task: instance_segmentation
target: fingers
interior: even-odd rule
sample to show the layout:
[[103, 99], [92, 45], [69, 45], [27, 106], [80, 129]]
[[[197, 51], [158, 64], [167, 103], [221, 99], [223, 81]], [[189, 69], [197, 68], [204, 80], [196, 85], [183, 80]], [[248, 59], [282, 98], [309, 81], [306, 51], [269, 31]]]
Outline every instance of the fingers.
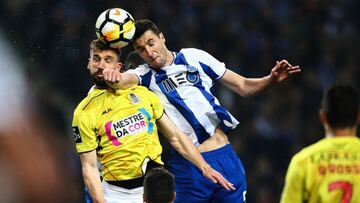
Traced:
[[223, 187], [224, 188], [228, 190], [235, 190], [235, 188], [232, 183], [231, 183], [225, 179], [222, 175], [215, 170], [211, 168], [207, 173], [208, 174], [204, 174], [204, 176], [211, 180], [213, 183], [217, 183]]
[[282, 60], [278, 63], [279, 65], [278, 66], [282, 68], [288, 68], [293, 66], [286, 60]]
[[298, 66], [294, 66], [292, 67], [287, 69], [290, 74], [294, 74], [299, 73], [301, 72], [301, 68]]
[[287, 72], [291, 74], [299, 73], [301, 72], [301, 68], [297, 65], [298, 66], [293, 66], [286, 60], [282, 60], [279, 62], [280, 61], [276, 61], [276, 69], [278, 70], [282, 70]]
[[232, 183], [231, 183], [224, 178], [220, 173], [218, 178], [217, 176], [215, 179], [217, 179], [218, 184], [219, 184], [223, 187], [228, 190], [235, 190], [235, 188]]
[[120, 72], [118, 70], [108, 69], [104, 69], [103, 72], [103, 77], [105, 81], [115, 83], [115, 82], [119, 82], [120, 80]]

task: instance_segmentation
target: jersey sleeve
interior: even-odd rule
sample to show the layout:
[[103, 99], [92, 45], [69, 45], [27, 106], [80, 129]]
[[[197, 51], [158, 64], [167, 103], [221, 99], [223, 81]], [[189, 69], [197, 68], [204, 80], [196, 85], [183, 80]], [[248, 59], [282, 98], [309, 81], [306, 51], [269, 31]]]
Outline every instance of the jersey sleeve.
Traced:
[[296, 155], [292, 158], [287, 171], [285, 181], [285, 185], [282, 194], [280, 203], [302, 203], [303, 201], [304, 190], [305, 184], [305, 176], [304, 163], [301, 163]]
[[151, 80], [152, 72], [148, 65], [144, 64], [145, 65], [141, 65], [135, 69], [131, 69], [126, 72], [134, 74], [138, 77], [139, 81], [139, 85], [141, 85], [149, 88]]
[[204, 72], [213, 80], [217, 80], [221, 78], [225, 73], [227, 69], [224, 63], [222, 62], [221, 62], [210, 54], [202, 50], [196, 49], [193, 50], [197, 53], [191, 55], [196, 56], [195, 60], [198, 60]]
[[91, 126], [91, 123], [90, 116], [80, 110], [75, 110], [72, 125], [73, 130], [74, 138], [76, 145], [76, 149], [78, 153], [86, 152], [91, 151], [96, 149], [98, 145], [95, 132]]
[[163, 113], [164, 113], [164, 109], [162, 104], [160, 100], [156, 95], [156, 94], [150, 91], [149, 92], [152, 103], [153, 110], [154, 114], [154, 117], [156, 120], [162, 117]]

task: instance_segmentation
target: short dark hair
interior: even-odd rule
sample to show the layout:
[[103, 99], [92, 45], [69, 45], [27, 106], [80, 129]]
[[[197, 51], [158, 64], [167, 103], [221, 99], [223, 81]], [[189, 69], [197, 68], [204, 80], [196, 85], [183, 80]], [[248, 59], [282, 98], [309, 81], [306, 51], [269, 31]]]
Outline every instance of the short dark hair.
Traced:
[[145, 19], [143, 20], [139, 20], [135, 21], [135, 26], [136, 28], [132, 41], [133, 42], [143, 35], [146, 31], [150, 30], [151, 31], [158, 36], [161, 32], [158, 28], [152, 21]]
[[321, 110], [327, 114], [327, 118], [329, 126], [333, 128], [345, 128], [355, 126], [357, 122], [357, 118], [359, 111], [359, 94], [355, 89], [350, 86], [344, 85], [334, 85], [328, 89], [325, 93], [323, 97], [321, 106]]
[[120, 62], [121, 58], [121, 49], [119, 48], [113, 48], [109, 46], [108, 46], [104, 43], [98, 39], [94, 39], [90, 44], [90, 51], [98, 51], [111, 50], [115, 52], [118, 58], [118, 62]]
[[124, 66], [121, 70], [121, 72], [124, 72], [128, 70], [137, 68], [140, 65], [145, 63], [145, 62], [136, 51], [131, 51], [126, 57], [125, 59]]
[[163, 168], [157, 167], [158, 168], [153, 168], [148, 171], [145, 176], [144, 181], [144, 193], [146, 196], [149, 203], [168, 203], [173, 201], [174, 195], [174, 177], [170, 172]]

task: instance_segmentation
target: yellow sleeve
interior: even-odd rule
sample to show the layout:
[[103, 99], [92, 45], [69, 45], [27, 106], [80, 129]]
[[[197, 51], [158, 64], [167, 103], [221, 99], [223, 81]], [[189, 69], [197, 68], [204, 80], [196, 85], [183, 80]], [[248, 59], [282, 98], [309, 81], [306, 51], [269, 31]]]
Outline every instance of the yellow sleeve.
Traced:
[[150, 91], [149, 92], [150, 96], [152, 105], [153, 105], [154, 116], [154, 120], [155, 118], [156, 120], [162, 117], [162, 116], [164, 112], [163, 105], [162, 105], [160, 100], [156, 95], [156, 94]]
[[282, 194], [280, 203], [302, 203], [303, 201], [303, 196], [305, 185], [305, 172], [304, 163], [301, 163], [297, 156], [295, 155], [292, 159], [290, 163], [287, 171], [285, 181], [285, 185]]
[[96, 137], [96, 134], [93, 129], [95, 128], [91, 126], [91, 116], [81, 110], [76, 109], [74, 115], [72, 125], [74, 137], [76, 145], [76, 149], [78, 153], [86, 152], [91, 151], [96, 149], [98, 145]]

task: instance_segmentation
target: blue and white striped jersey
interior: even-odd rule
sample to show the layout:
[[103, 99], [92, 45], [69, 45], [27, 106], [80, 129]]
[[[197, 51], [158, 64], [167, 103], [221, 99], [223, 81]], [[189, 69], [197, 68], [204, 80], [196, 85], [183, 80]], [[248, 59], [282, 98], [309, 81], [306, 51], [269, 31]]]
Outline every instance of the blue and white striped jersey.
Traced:
[[215, 81], [221, 78], [224, 74], [226, 70], [225, 65], [206, 52], [198, 49], [190, 48], [180, 50], [180, 52], [174, 54], [175, 57], [173, 63], [158, 70], [152, 68], [146, 64], [142, 65], [135, 69], [128, 71], [136, 74], [139, 78], [140, 84], [147, 87], [154, 92], [160, 99], [163, 104], [166, 113], [173, 122], [186, 134], [190, 137], [196, 147], [213, 135], [216, 127], [220, 127], [225, 132], [235, 128], [238, 122], [225, 108], [221, 106], [217, 98], [212, 94], [211, 89]]

